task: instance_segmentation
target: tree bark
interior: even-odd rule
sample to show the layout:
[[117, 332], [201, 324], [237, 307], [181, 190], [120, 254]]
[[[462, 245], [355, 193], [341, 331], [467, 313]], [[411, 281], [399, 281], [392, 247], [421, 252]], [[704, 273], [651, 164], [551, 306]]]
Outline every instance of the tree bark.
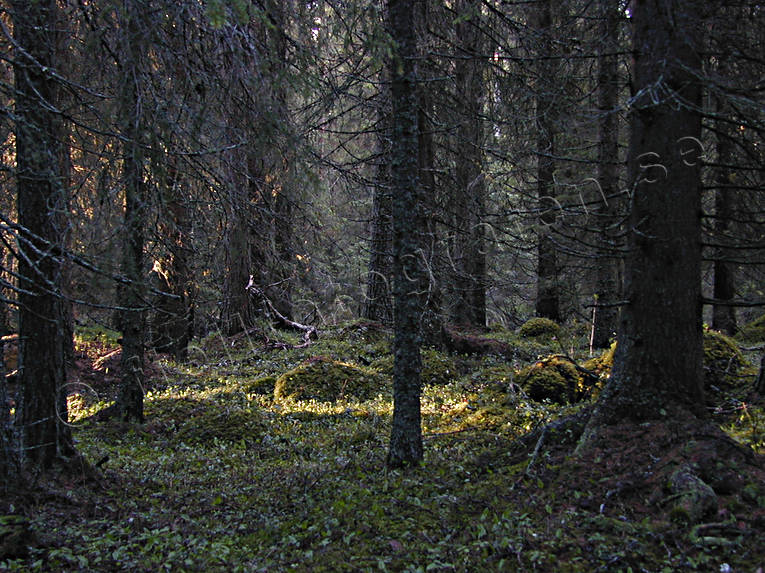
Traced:
[[[734, 171], [730, 166], [735, 164], [731, 128], [725, 120], [717, 122], [717, 161], [720, 165], [716, 174], [714, 234], [716, 243], [723, 244], [730, 242], [731, 220], [735, 211]], [[732, 261], [734, 254], [731, 249], [720, 246], [714, 256], [714, 268], [713, 299], [728, 302], [735, 298], [736, 268]], [[712, 327], [731, 336], [737, 333], [737, 326], [735, 306], [728, 304], [715, 304], [713, 308]], [[718, 102], [718, 111], [723, 114], [725, 106], [723, 102]]]
[[416, 62], [413, 71], [418, 81], [414, 83], [417, 101], [416, 115], [418, 200], [419, 204], [417, 214], [420, 220], [417, 230], [418, 255], [422, 269], [418, 278], [420, 282], [419, 291], [423, 300], [420, 327], [423, 343], [429, 346], [443, 347], [443, 320], [442, 311], [443, 297], [441, 281], [443, 274], [440, 262], [443, 258], [440, 249], [440, 241], [437, 218], [441, 216], [437, 206], [436, 162], [434, 136], [432, 83], [427, 80], [429, 71], [426, 64], [427, 58], [420, 53], [420, 45], [425, 45], [428, 32], [428, 19], [431, 0], [416, 0], [413, 8]]
[[117, 410], [121, 420], [144, 422], [143, 403], [145, 377], [144, 366], [144, 344], [146, 317], [146, 308], [144, 264], [144, 249], [148, 202], [144, 168], [144, 148], [141, 133], [145, 125], [144, 109], [145, 103], [142, 99], [141, 87], [146, 45], [145, 29], [140, 19], [141, 8], [139, 0], [126, 0], [123, 25], [122, 48], [123, 83], [120, 98], [121, 127], [123, 145], [122, 170], [125, 198], [124, 218], [125, 236], [122, 264], [122, 273], [129, 282], [123, 289], [120, 305], [125, 308], [121, 317], [122, 338], [121, 379], [117, 401]]
[[630, 113], [630, 144], [628, 154], [628, 173], [631, 202], [625, 281], [625, 289], [628, 302], [622, 312], [612, 378], [601, 395], [581, 443], [586, 446], [604, 425], [620, 422], [659, 419], [680, 409], [702, 416], [704, 412], [702, 381], [701, 268], [700, 118], [701, 88], [696, 73], [700, 70], [701, 2], [660, 2], [656, 0], [640, 0], [633, 3], [632, 13], [635, 95]]
[[555, 86], [550, 83], [555, 77], [555, 67], [552, 62], [552, 0], [540, 0], [533, 14], [536, 32], [539, 36], [537, 56], [537, 87], [535, 119], [537, 132], [537, 191], [538, 207], [540, 211], [537, 253], [537, 293], [535, 307], [537, 316], [547, 318], [559, 322], [561, 318], [560, 311], [560, 303], [557, 248], [552, 236], [552, 227], [556, 221], [555, 164], [554, 157], [556, 150]]
[[600, 237], [601, 249], [597, 254], [596, 267], [596, 304], [593, 329], [592, 346], [596, 348], [607, 348], [615, 335], [619, 311], [613, 303], [621, 298], [615, 233], [617, 224], [616, 214], [618, 182], [618, 117], [616, 109], [618, 101], [618, 77], [617, 66], [619, 6], [609, 0], [601, 2], [601, 41], [598, 58], [599, 123], [598, 162], [599, 201], [596, 214]]
[[483, 176], [483, 139], [482, 108], [484, 93], [483, 31], [481, 27], [481, 3], [473, 0], [462, 0], [456, 7], [459, 18], [455, 25], [458, 47], [462, 52], [456, 62], [455, 76], [457, 108], [460, 123], [456, 133], [457, 137], [455, 164], [455, 194], [452, 202], [454, 222], [452, 248], [453, 280], [456, 297], [452, 304], [452, 321], [459, 325], [482, 328], [486, 326], [486, 261], [484, 241], [485, 187]]
[[269, 0], [266, 4], [268, 17], [272, 25], [265, 32], [269, 55], [269, 74], [271, 85], [269, 96], [273, 112], [274, 132], [277, 136], [277, 145], [272, 145], [273, 150], [269, 168], [270, 191], [274, 197], [274, 210], [271, 221], [274, 247], [274, 260], [269, 279], [270, 288], [265, 291], [279, 312], [287, 318], [293, 317], [292, 290], [294, 249], [293, 244], [293, 208], [295, 199], [293, 185], [293, 155], [291, 150], [287, 79], [289, 51], [286, 32], [287, 20], [287, 13], [284, 0]]
[[[258, 316], [263, 316], [264, 308], [258, 308], [244, 290], [251, 274], [282, 315], [292, 317], [291, 288], [294, 250], [292, 244], [293, 193], [291, 188], [287, 97], [286, 82], [288, 47], [284, 29], [286, 14], [281, 0], [271, 0], [263, 4], [261, 17], [252, 19], [249, 30], [251, 43], [235, 55], [241, 58], [240, 81], [242, 92], [237, 94], [236, 102], [247, 101], [252, 107], [248, 109], [250, 126], [243, 131], [247, 139], [245, 149], [232, 153], [230, 170], [231, 202], [226, 247], [227, 264], [221, 321], [226, 335], [232, 335], [253, 325]], [[233, 129], [238, 128], [241, 122], [239, 115], [229, 117]]]
[[366, 319], [378, 321], [384, 324], [391, 324], [393, 320], [393, 311], [391, 301], [392, 255], [392, 235], [390, 177], [390, 120], [390, 94], [388, 89], [382, 89], [378, 95], [377, 108], [378, 130], [377, 134], [378, 156], [376, 166], [371, 225], [370, 256], [367, 279], [367, 290], [362, 314]]
[[406, 0], [388, 0], [390, 34], [393, 41], [393, 51], [390, 65], [392, 82], [393, 122], [392, 145], [392, 199], [394, 266], [394, 300], [395, 314], [394, 337], [394, 413], [387, 462], [390, 467], [401, 467], [419, 463], [423, 456], [420, 404], [421, 339], [419, 322], [423, 311], [421, 288], [423, 281], [421, 242], [422, 233], [421, 196], [418, 168], [418, 98], [414, 60], [416, 56], [415, 10], [417, 3]]
[[184, 177], [176, 166], [177, 158], [170, 155], [162, 155], [163, 165], [156, 165], [155, 170], [160, 173], [165, 170], [164, 184], [162, 192], [165, 210], [160, 226], [165, 241], [166, 255], [155, 261], [152, 274], [156, 279], [158, 289], [168, 295], [158, 295], [153, 306], [154, 314], [152, 329], [152, 347], [159, 352], [169, 352], [178, 360], [184, 360], [187, 354], [187, 348], [193, 334], [194, 300], [195, 287], [191, 259], [193, 252], [191, 241], [191, 223], [187, 201], [184, 195]]
[[248, 281], [250, 272], [263, 267], [254, 263], [247, 215], [251, 207], [250, 202], [246, 200], [247, 193], [243, 193], [236, 184], [236, 178], [232, 173], [232, 180], [228, 183], [229, 189], [228, 223], [225, 239], [225, 256], [226, 260], [221, 315], [221, 328], [226, 336], [231, 336], [253, 325], [257, 316], [257, 312], [254, 302], [247, 294], [244, 288]]
[[[8, 334], [8, 326], [6, 320], [6, 304], [1, 290], [0, 293], [0, 479], [3, 483], [10, 484], [16, 481], [17, 475], [16, 469], [17, 465], [17, 451], [14, 444], [10, 413], [11, 413], [9, 401], [10, 397], [8, 390], [6, 376], [5, 347], [3, 338]], [[4, 247], [0, 242], [0, 262], [4, 256]]]
[[66, 194], [60, 172], [61, 145], [60, 122], [56, 114], [57, 86], [49, 71], [56, 68], [56, 47], [55, 34], [61, 24], [55, 0], [43, 0], [33, 3], [18, 1], [12, 2], [15, 40], [22, 49], [17, 52], [14, 64], [16, 129], [17, 196], [18, 221], [21, 228], [18, 239], [19, 333], [19, 382], [21, 393], [17, 423], [19, 427], [21, 462], [48, 468], [61, 456], [70, 456], [74, 451], [66, 413], [59, 401], [65, 382], [65, 326], [61, 296], [62, 257], [54, 255], [63, 248], [59, 213], [66, 210]]

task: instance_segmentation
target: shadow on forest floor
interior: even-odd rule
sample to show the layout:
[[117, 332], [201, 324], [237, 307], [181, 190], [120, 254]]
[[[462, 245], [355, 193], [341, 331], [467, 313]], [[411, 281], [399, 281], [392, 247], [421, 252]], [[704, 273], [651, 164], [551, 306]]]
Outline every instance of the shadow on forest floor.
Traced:
[[[23, 571], [154, 571], [164, 569], [184, 571], [478, 571], [758, 571], [765, 565], [762, 544], [765, 533], [765, 474], [762, 454], [747, 453], [734, 439], [762, 449], [765, 414], [762, 403], [735, 399], [705, 426], [679, 418], [644, 425], [611, 428], [584, 457], [572, 457], [574, 439], [536, 439], [545, 423], [588, 407], [530, 400], [519, 372], [532, 364], [494, 355], [447, 355], [428, 349], [425, 363], [432, 381], [424, 387], [422, 403], [426, 463], [405, 473], [384, 468], [392, 408], [390, 393], [376, 389], [365, 395], [342, 392], [330, 399], [275, 399], [273, 389], [281, 376], [317, 373], [304, 365], [342, 365], [300, 383], [321, 385], [321, 376], [363, 374], [372, 385], [389, 376], [387, 337], [345, 329], [324, 335], [309, 348], [274, 350], [238, 341], [200, 340], [198, 356], [184, 364], [155, 356], [145, 399], [147, 423], [140, 425], [96, 421], [95, 413], [111, 404], [120, 369], [113, 345], [82, 345], [75, 376], [93, 392], [71, 392], [69, 402], [78, 451], [99, 469], [95, 478], [89, 473], [40, 476], [34, 488], [1, 502], [0, 512], [0, 569]], [[702, 516], [690, 516], [669, 484], [690, 467], [713, 489]], [[560, 342], [533, 342], [550, 354], [560, 354]], [[575, 351], [571, 357], [582, 365], [587, 357]], [[507, 333], [503, 345], [517, 340]], [[516, 440], [535, 431], [534, 439]]]

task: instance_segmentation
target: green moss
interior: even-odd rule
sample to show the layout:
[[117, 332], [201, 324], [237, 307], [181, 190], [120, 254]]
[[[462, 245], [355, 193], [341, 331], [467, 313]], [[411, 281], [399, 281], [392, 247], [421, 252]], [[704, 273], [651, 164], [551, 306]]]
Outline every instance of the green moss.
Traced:
[[162, 435], [186, 443], [205, 444], [217, 441], [237, 442], [255, 438], [263, 433], [266, 426], [265, 415], [261, 412], [232, 407], [225, 407], [213, 400], [194, 400], [182, 398], [162, 398], [149, 401], [146, 406], [147, 423], [143, 430], [149, 435]]
[[671, 521], [680, 525], [684, 526], [689, 524], [692, 520], [689, 512], [686, 508], [681, 505], [676, 505], [671, 508], [669, 513], [669, 517]]
[[75, 338], [77, 342], [99, 342], [110, 346], [114, 346], [118, 345], [118, 340], [122, 335], [118, 332], [99, 325], [80, 325], [76, 327]]
[[550, 338], [558, 336], [560, 332], [560, 326], [555, 322], [549, 319], [536, 317], [527, 321], [518, 329], [518, 335], [524, 338]]
[[265, 395], [272, 394], [276, 384], [277, 377], [272, 375], [268, 375], [253, 380], [247, 383], [243, 386], [243, 390], [247, 393]]
[[522, 387], [531, 398], [536, 401], [548, 400], [560, 404], [565, 404], [577, 401], [583, 389], [581, 380], [575, 367], [570, 361], [556, 356], [551, 356], [523, 369], [518, 375], [518, 379]]
[[0, 515], [0, 560], [25, 556], [29, 553], [29, 547], [34, 547], [37, 543], [36, 538], [30, 527], [29, 521], [26, 517], [19, 515]]
[[[421, 378], [423, 385], [442, 385], [450, 382], [458, 378], [458, 369], [456, 361], [453, 357], [448, 354], [437, 351], [438, 350], [428, 348], [421, 351], [422, 363]], [[394, 360], [392, 353], [385, 356], [374, 361], [371, 365], [371, 367], [387, 377], [392, 377]]]
[[500, 406], [494, 405], [481, 408], [467, 416], [462, 426], [472, 428], [479, 428], [485, 430], [495, 431], [499, 430], [504, 426], [512, 423], [515, 419], [513, 412]]
[[238, 442], [242, 440], [250, 440], [262, 435], [266, 428], [262, 416], [257, 413], [238, 409], [226, 411], [219, 407], [203, 409], [196, 415], [182, 423], [176, 435], [179, 440], [189, 443], [198, 443], [202, 444], [214, 441]]
[[731, 392], [746, 384], [747, 379], [743, 376], [743, 371], [748, 365], [742, 353], [733, 339], [719, 332], [712, 330], [705, 330], [703, 339], [704, 349], [704, 387], [708, 395], [713, 395], [720, 392]]
[[505, 363], [488, 366], [478, 369], [471, 373], [467, 380], [468, 387], [484, 386], [506, 388], [511, 382], [516, 382], [517, 375], [516, 371], [511, 364]]
[[617, 346], [617, 342], [613, 342], [610, 347], [599, 356], [591, 358], [583, 363], [584, 368], [593, 372], [602, 378], [609, 378], [613, 366], [615, 350]]
[[[709, 396], [743, 389], [749, 379], [746, 375], [750, 367], [736, 343], [733, 339], [719, 332], [705, 329], [703, 337], [704, 353], [705, 390]], [[600, 378], [605, 380], [611, 375], [617, 343], [615, 342], [602, 354], [583, 363], [584, 368], [598, 374]]]
[[445, 384], [457, 378], [457, 365], [455, 359], [450, 355], [431, 349], [426, 349], [422, 351], [423, 367], [421, 376], [424, 383], [428, 384], [437, 385]]
[[735, 337], [737, 341], [747, 344], [755, 344], [765, 342], [765, 313], [758, 318], [742, 327]]
[[384, 391], [387, 385], [385, 378], [370, 368], [360, 367], [351, 364], [335, 361], [322, 356], [311, 358], [299, 366], [283, 374], [276, 379], [274, 389], [274, 397], [279, 400], [288, 398], [297, 400], [312, 399], [320, 401], [334, 401], [343, 397], [354, 396], [360, 399], [369, 399]]

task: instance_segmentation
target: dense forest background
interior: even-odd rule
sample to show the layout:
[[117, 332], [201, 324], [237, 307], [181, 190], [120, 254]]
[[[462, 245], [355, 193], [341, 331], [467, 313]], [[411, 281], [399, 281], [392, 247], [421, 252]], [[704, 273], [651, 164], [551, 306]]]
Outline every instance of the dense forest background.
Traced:
[[[317, 1], [279, 0], [7, 0], [0, 5], [0, 335], [17, 360], [0, 371], [3, 476], [14, 479], [78, 455], [67, 414], [77, 333], [114, 332], [119, 344], [119, 373], [108, 415], [123, 422], [145, 422], [145, 400], [157, 355], [187, 363], [205, 340], [261, 340], [268, 348], [305, 349], [337, 326], [351, 323], [392, 333], [393, 419], [387, 465], [396, 468], [423, 460], [420, 397], [428, 366], [419, 349], [468, 355], [507, 355], [508, 340], [501, 337], [536, 317], [568, 328], [548, 350], [562, 354], [588, 377], [576, 357], [610, 350], [616, 379], [578, 429], [583, 453], [616, 418], [655, 419], [670, 406], [704, 419], [703, 326], [733, 337], [763, 313], [765, 275], [765, 6], [758, 2], [613, 2], [594, 0]], [[281, 343], [274, 327], [300, 333], [291, 344]]]

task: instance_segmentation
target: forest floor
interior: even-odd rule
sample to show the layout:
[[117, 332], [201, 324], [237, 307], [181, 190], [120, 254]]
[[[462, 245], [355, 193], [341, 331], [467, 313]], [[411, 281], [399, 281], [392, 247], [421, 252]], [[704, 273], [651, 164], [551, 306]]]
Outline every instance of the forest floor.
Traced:
[[[583, 456], [573, 456], [575, 437], [538, 433], [548, 421], [586, 409], [587, 401], [568, 406], [529, 399], [529, 365], [547, 364], [538, 358], [555, 353], [586, 363], [585, 336], [562, 332], [554, 338], [524, 338], [506, 330], [487, 333], [514, 349], [514, 354], [473, 356], [424, 351], [423, 425], [426, 462], [407, 471], [388, 471], [385, 461], [392, 412], [390, 334], [370, 324], [356, 323], [325, 332], [303, 349], [296, 334], [272, 331], [231, 338], [212, 335], [196, 343], [183, 363], [154, 355], [145, 397], [146, 423], [139, 425], [99, 419], [97, 413], [112, 403], [119, 374], [119, 352], [112, 334], [80, 333], [76, 368], [71, 374], [70, 415], [77, 447], [89, 467], [75, 465], [59, 475], [38, 476], [24, 492], [6, 492], [0, 504], [0, 571], [609, 571], [762, 571], [765, 566], [765, 413], [761, 399], [740, 393], [717, 404], [710, 416], [719, 435], [677, 419], [638, 426], [615, 427]], [[706, 466], [706, 481], [713, 484], [712, 503], [696, 519], [684, 512], [669, 484], [678, 468]], [[751, 381], [755, 371], [749, 366], [741, 380]], [[536, 430], [532, 440], [517, 441]]]

